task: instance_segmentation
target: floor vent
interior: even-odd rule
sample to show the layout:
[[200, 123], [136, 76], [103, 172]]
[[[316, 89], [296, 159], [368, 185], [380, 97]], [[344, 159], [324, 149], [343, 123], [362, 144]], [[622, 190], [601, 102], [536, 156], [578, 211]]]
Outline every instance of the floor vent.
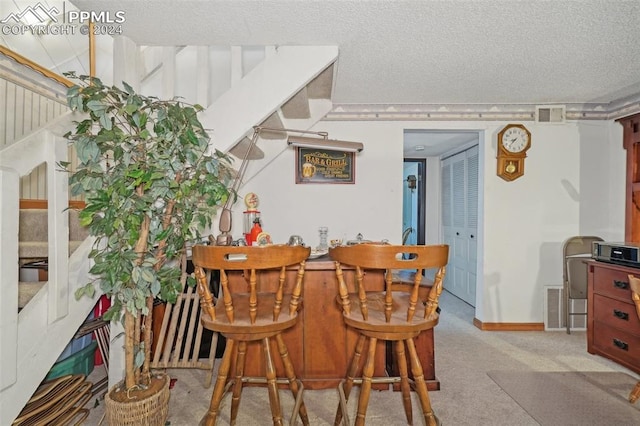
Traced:
[[539, 123], [565, 123], [566, 117], [566, 107], [563, 105], [559, 105], [555, 106], [536, 106], [535, 121]]
[[[544, 294], [544, 327], [546, 331], [556, 331], [560, 330], [565, 331], [566, 327], [564, 316], [563, 286], [546, 286]], [[572, 315], [570, 319], [571, 323], [571, 330], [586, 330], [586, 315]], [[571, 302], [571, 312], [576, 313], [582, 313], [586, 312], [586, 299], [573, 299]]]

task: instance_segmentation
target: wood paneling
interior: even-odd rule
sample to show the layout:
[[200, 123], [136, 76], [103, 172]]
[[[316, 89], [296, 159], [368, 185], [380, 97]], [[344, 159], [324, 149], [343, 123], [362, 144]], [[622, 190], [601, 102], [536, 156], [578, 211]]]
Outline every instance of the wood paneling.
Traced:
[[636, 114], [618, 120], [623, 127], [623, 145], [626, 151], [626, 195], [625, 218], [625, 242], [640, 242], [640, 201], [640, 114]]

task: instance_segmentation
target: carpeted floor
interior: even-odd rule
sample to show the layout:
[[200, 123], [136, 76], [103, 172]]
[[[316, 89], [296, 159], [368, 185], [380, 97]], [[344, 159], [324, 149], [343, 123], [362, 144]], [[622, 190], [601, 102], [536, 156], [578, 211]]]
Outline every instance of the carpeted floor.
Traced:
[[571, 372], [491, 371], [487, 373], [507, 394], [542, 426], [553, 425], [627, 425], [640, 424], [640, 406], [630, 404], [626, 399], [637, 380], [627, 374], [620, 372]]
[[[435, 330], [436, 358], [435, 362], [436, 374], [441, 384], [441, 391], [430, 392], [432, 404], [438, 416], [445, 426], [540, 426], [564, 426], [568, 424], [559, 418], [544, 424], [500, 386], [487, 374], [497, 372], [528, 373], [560, 372], [577, 373], [624, 373], [630, 381], [617, 385], [619, 403], [631, 389], [636, 374], [602, 357], [589, 354], [586, 349], [586, 332], [575, 331], [568, 335], [563, 331], [545, 332], [496, 332], [482, 331], [473, 326], [474, 308], [444, 291], [440, 300], [442, 310], [439, 324]], [[177, 380], [172, 391], [169, 410], [170, 426], [195, 426], [207, 409], [213, 387], [204, 388], [205, 375], [203, 371], [188, 369], [172, 369], [167, 372]], [[406, 425], [398, 392], [373, 392], [366, 419], [368, 426]], [[243, 391], [238, 426], [271, 425], [265, 388], [254, 388]], [[304, 397], [312, 425], [331, 425], [338, 402], [336, 389], [306, 391]], [[85, 425], [99, 425], [104, 411], [104, 401], [94, 399], [87, 407], [92, 409]], [[640, 425], [640, 412], [637, 417], [617, 422], [597, 422], [590, 420], [581, 424], [591, 426], [625, 426]], [[219, 425], [228, 424], [230, 398], [226, 397]], [[541, 400], [540, 405], [545, 406], [545, 399], [552, 390], [532, 395], [532, 401]], [[293, 406], [290, 393], [282, 392], [284, 411]], [[600, 389], [593, 393], [600, 399], [612, 398], [606, 390]], [[414, 424], [421, 424], [417, 404], [414, 403]], [[567, 384], [570, 388], [566, 393], [576, 393], [582, 385]], [[104, 375], [103, 368], [95, 368], [94, 375]], [[566, 410], [571, 410], [571, 402], [559, 404]], [[355, 412], [355, 401], [350, 401], [350, 410]], [[632, 409], [640, 410], [639, 401]]]

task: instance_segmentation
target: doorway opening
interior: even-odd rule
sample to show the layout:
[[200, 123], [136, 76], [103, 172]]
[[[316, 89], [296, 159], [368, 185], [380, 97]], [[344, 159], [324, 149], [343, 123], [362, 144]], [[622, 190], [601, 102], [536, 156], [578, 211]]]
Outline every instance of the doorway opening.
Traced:
[[[422, 240], [427, 244], [448, 244], [451, 248], [444, 289], [473, 306], [477, 305], [476, 294], [478, 260], [478, 232], [481, 228], [482, 213], [479, 209], [481, 193], [479, 191], [482, 173], [478, 173], [484, 166], [478, 147], [483, 146], [483, 132], [476, 129], [404, 129], [403, 158], [404, 178], [413, 173], [422, 178], [417, 183], [414, 205], [409, 203], [410, 196], [403, 192], [403, 226], [412, 226], [407, 224], [415, 217], [423, 228]], [[411, 170], [411, 161], [425, 161], [419, 174], [417, 167]], [[418, 202], [417, 197], [422, 197], [422, 202]], [[424, 186], [418, 191], [419, 183]], [[411, 211], [412, 217], [405, 213]], [[406, 188], [408, 183], [404, 182]]]
[[404, 159], [403, 178], [402, 239], [402, 245], [425, 245], [425, 191], [426, 169], [426, 159]]

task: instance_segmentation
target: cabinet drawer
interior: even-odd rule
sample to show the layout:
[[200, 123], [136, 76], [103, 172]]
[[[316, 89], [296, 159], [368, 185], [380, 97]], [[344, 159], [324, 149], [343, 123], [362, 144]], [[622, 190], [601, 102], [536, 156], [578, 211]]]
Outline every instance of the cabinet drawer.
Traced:
[[600, 322], [594, 322], [594, 347], [606, 356], [631, 366], [635, 366], [634, 371], [640, 366], [640, 337], [625, 332], [621, 330]]
[[610, 326], [620, 329], [625, 332], [633, 335], [640, 336], [640, 322], [634, 305], [600, 295], [595, 293], [594, 298], [594, 308], [593, 306], [594, 321], [605, 323]]
[[594, 268], [594, 275], [593, 279], [594, 285], [593, 291], [606, 296], [613, 297], [627, 301], [631, 301], [631, 294], [629, 284], [628, 273], [629, 272], [604, 268]]

